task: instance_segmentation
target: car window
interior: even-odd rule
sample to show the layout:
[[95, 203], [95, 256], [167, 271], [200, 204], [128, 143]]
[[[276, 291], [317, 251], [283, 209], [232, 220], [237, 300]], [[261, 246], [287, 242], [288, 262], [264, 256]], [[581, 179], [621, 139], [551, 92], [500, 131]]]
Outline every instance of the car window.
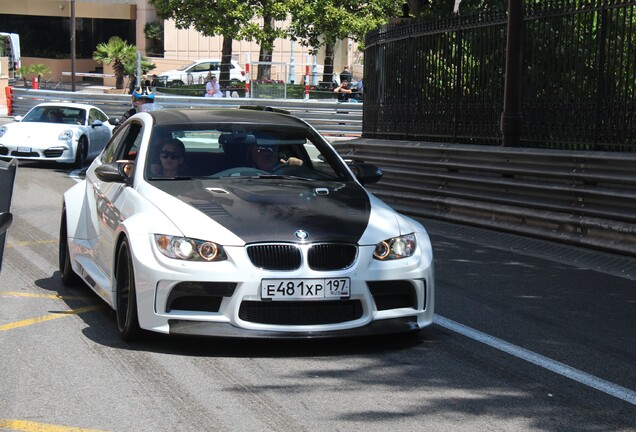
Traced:
[[209, 72], [207, 71], [211, 70], [211, 64], [208, 62], [204, 62], [206, 63], [201, 63], [197, 65], [196, 65], [189, 71], [192, 72]]
[[101, 122], [105, 122], [109, 119], [108, 118], [103, 112], [95, 108], [91, 108], [89, 112], [89, 124], [91, 124], [96, 120], [103, 121]]
[[142, 136], [142, 127], [140, 123], [132, 122], [123, 127], [113, 136], [102, 154], [101, 161], [104, 163], [111, 163], [121, 159], [130, 160], [135, 160], [137, 155], [138, 150], [141, 144]]

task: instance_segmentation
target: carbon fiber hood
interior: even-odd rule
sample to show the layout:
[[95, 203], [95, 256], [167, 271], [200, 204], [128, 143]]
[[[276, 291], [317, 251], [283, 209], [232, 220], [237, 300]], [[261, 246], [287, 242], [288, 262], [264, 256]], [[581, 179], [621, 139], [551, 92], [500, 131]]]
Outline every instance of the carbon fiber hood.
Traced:
[[357, 243], [364, 232], [369, 221], [371, 206], [367, 192], [355, 182], [311, 182], [298, 180], [241, 178], [221, 181], [215, 180], [161, 181], [153, 182], [154, 186], [208, 216], [248, 243], [268, 241], [298, 242], [295, 232], [303, 229], [308, 235], [307, 241], [313, 242], [324, 241]]

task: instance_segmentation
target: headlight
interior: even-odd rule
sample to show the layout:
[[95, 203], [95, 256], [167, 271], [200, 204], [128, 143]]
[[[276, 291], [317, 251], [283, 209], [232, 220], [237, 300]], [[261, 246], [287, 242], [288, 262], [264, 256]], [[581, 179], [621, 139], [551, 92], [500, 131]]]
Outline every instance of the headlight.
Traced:
[[224, 251], [221, 245], [208, 241], [204, 241], [200, 240], [174, 236], [155, 234], [154, 237], [157, 248], [166, 256], [170, 258], [185, 260], [206, 261], [219, 261], [226, 260], [227, 256]]
[[71, 130], [65, 130], [58, 136], [58, 140], [63, 141], [68, 141], [72, 139], [73, 137], [73, 131]]
[[1, 126], [3, 127], [0, 127], [0, 137], [1, 137], [6, 133], [7, 129], [5, 126]]
[[375, 259], [382, 260], [389, 260], [405, 258], [413, 255], [416, 249], [416, 238], [414, 234], [409, 234], [402, 236], [396, 237], [379, 242], [376, 246], [373, 254]]

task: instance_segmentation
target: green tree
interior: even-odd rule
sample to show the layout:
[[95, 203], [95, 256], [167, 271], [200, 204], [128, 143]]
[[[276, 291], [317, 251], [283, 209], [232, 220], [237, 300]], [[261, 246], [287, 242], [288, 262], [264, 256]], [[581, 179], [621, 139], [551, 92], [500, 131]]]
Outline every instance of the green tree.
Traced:
[[25, 66], [22, 66], [16, 70], [15, 73], [21, 77], [23, 81], [25, 89], [27, 86], [27, 76], [30, 72], [30, 68]]
[[136, 46], [127, 44], [127, 42], [116, 36], [112, 36], [107, 43], [102, 43], [98, 45], [93, 55], [93, 59], [99, 63], [112, 65], [116, 81], [116, 89], [124, 89], [124, 78], [126, 70], [126, 64], [136, 62]]
[[241, 30], [250, 20], [254, 14], [250, 2], [235, 0], [219, 0], [212, 3], [207, 0], [190, 0], [186, 2], [179, 0], [150, 0], [161, 17], [165, 19], [173, 19], [177, 28], [184, 29], [192, 27], [205, 36], [213, 37], [218, 35], [223, 37], [222, 59], [220, 83], [229, 83], [229, 73], [232, 54], [232, 39], [242, 39]]
[[48, 67], [41, 63], [37, 64], [34, 64], [29, 67], [29, 72], [32, 74], [37, 76], [38, 80], [38, 82], [41, 81], [42, 77], [44, 77], [44, 75], [50, 75], [51, 73], [50, 69]]
[[362, 45], [365, 35], [371, 30], [376, 29], [387, 23], [389, 18], [398, 15], [402, 2], [395, 0], [370, 0], [364, 3], [357, 0], [291, 0], [288, 5], [292, 20], [289, 31], [291, 35], [303, 45], [308, 47], [315, 53], [321, 46], [325, 46], [324, 81], [331, 81], [333, 70], [333, 52], [336, 41], [341, 39], [350, 38]]
[[158, 22], [150, 22], [145, 24], [144, 29], [144, 33], [146, 38], [149, 42], [147, 50], [147, 54], [152, 54], [164, 52], [161, 48], [163, 37], [163, 27], [162, 23]]

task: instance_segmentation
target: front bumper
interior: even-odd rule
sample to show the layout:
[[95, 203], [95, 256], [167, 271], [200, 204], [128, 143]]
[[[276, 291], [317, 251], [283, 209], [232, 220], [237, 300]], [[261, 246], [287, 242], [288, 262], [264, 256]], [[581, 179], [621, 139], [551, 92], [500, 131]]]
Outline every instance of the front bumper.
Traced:
[[253, 330], [237, 327], [228, 323], [200, 322], [177, 320], [169, 320], [169, 333], [177, 335], [208, 336], [235, 338], [265, 338], [288, 339], [312, 339], [346, 337], [373, 336], [417, 332], [426, 326], [419, 323], [416, 317], [404, 317], [371, 322], [363, 326], [343, 330], [321, 331], [307, 331], [300, 333], [287, 331]]
[[30, 151], [21, 151], [15, 146], [0, 144], [0, 157], [15, 158], [21, 160], [44, 161], [51, 161], [65, 163], [72, 163], [75, 159], [75, 155], [72, 147], [68, 145], [58, 145], [45, 148], [47, 149], [30, 148]]
[[[360, 247], [355, 266], [340, 271], [318, 272], [305, 267], [292, 271], [268, 271], [257, 268], [251, 263], [243, 248], [225, 248], [230, 260], [216, 263], [204, 263], [180, 262], [160, 256], [146, 239], [133, 245], [139, 321], [142, 328], [160, 333], [226, 337], [269, 338], [318, 338], [403, 333], [417, 331], [433, 323], [434, 311], [434, 278], [432, 254], [425, 252], [411, 258], [390, 263], [382, 263], [372, 259], [373, 247]], [[262, 300], [261, 295], [261, 280], [274, 278], [289, 279], [349, 278], [351, 282], [350, 296], [345, 299], [282, 301]]]

